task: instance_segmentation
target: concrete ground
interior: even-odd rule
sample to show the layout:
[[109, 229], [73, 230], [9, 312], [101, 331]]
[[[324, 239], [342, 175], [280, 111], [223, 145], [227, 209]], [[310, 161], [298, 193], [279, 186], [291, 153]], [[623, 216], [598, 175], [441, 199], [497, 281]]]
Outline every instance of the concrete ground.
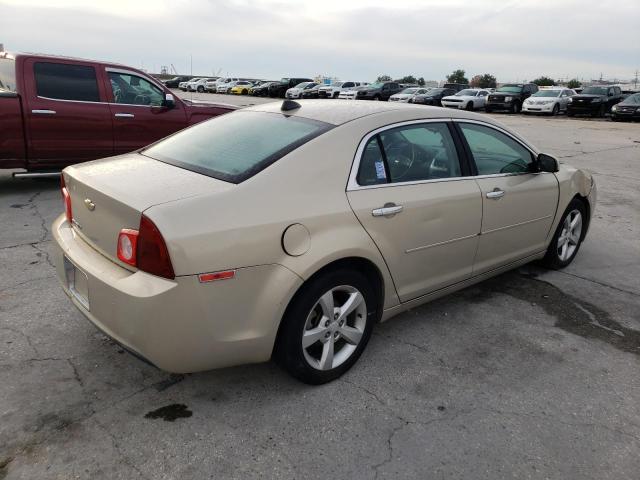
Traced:
[[375, 479], [638, 479], [640, 464], [640, 126], [599, 121], [495, 115], [549, 153], [594, 172], [599, 187], [599, 203], [589, 236], [573, 264], [561, 273], [528, 266], [408, 312], [377, 327], [369, 345], [356, 366], [338, 381], [316, 388], [300, 384], [269, 363], [183, 376], [169, 375], [138, 361], [95, 330], [62, 294], [48, 257], [52, 247], [49, 227], [62, 208], [57, 181], [13, 180], [6, 171], [0, 178], [0, 479], [265, 479]]

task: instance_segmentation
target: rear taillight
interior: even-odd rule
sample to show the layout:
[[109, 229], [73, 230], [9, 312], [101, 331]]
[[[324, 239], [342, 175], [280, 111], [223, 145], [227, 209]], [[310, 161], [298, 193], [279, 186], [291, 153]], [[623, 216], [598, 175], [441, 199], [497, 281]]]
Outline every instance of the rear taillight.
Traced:
[[117, 256], [119, 260], [130, 265], [135, 266], [137, 265], [136, 257], [137, 251], [137, 244], [139, 233], [138, 231], [130, 229], [122, 229], [119, 234], [117, 245]]
[[70, 195], [66, 186], [63, 173], [61, 175], [61, 191], [65, 210], [65, 214], [66, 220], [70, 223], [72, 223], [72, 217], [73, 219], [72, 213], [71, 200]]
[[120, 260], [139, 269], [148, 273], [170, 279], [174, 279], [175, 276], [169, 254], [164, 240], [160, 232], [154, 223], [143, 214], [141, 217], [139, 230], [123, 229], [119, 232], [117, 248], [117, 255]]

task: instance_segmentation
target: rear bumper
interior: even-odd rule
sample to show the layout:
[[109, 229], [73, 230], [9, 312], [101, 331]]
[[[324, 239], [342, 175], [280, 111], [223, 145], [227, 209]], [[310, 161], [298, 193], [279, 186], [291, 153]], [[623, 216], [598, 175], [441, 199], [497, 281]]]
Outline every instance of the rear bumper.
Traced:
[[[99, 329], [129, 350], [164, 370], [176, 373], [187, 373], [247, 363], [263, 362], [270, 358], [281, 318], [288, 302], [303, 281], [293, 272], [279, 265], [266, 265], [237, 269], [235, 279], [201, 284], [196, 275], [184, 276], [169, 280], [139, 271], [134, 273], [115, 264], [81, 239], [61, 215], [54, 223], [52, 229], [55, 245], [54, 258], [57, 274], [65, 292], [80, 311]], [[86, 275], [88, 308], [77, 298], [69, 287], [65, 270], [65, 257], [78, 269]]]

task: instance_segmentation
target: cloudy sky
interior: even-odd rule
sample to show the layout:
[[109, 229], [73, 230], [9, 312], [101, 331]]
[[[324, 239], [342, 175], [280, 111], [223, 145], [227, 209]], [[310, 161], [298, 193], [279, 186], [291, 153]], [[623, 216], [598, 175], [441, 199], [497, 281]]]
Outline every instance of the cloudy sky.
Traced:
[[283, 76], [311, 76], [319, 74], [354, 80], [370, 80], [384, 73], [396, 77], [408, 74], [439, 80], [456, 68], [464, 68], [469, 76], [480, 73], [492, 73], [501, 81], [530, 80], [543, 74], [555, 77], [598, 78], [602, 73], [606, 78], [630, 79], [640, 67], [640, 0], [268, 0], [0, 0], [0, 42], [10, 51], [33, 51], [108, 60], [159, 71], [161, 65], [174, 65], [180, 73], [190, 73], [192, 57], [194, 74], [208, 75], [216, 73], [277, 79]]

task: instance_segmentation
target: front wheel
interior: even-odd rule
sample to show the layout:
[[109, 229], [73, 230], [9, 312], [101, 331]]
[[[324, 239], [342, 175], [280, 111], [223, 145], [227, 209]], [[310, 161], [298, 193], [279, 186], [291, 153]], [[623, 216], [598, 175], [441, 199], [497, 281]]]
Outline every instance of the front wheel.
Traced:
[[557, 104], [555, 104], [551, 113], [552, 116], [557, 116], [559, 113], [559, 105]]
[[486, 113], [491, 113], [492, 111], [493, 110], [489, 107], [485, 107], [485, 109], [484, 109]]
[[204, 91], [204, 87], [202, 86], [198, 86], [197, 88], [197, 92], [199, 93], [203, 93]]
[[520, 110], [520, 105], [518, 102], [514, 102], [512, 105], [511, 109], [511, 113], [518, 114]]
[[356, 271], [342, 269], [329, 272], [314, 279], [299, 292], [287, 309], [276, 346], [275, 360], [293, 376], [308, 384], [322, 384], [338, 378], [350, 368], [357, 360], [366, 346], [371, 334], [373, 325], [379, 317], [375, 295], [370, 283], [362, 273]]
[[572, 262], [576, 255], [584, 238], [584, 234], [586, 223], [586, 209], [584, 205], [581, 201], [575, 199], [570, 202], [557, 228], [554, 236], [549, 246], [543, 261], [545, 265], [551, 268], [557, 269], [566, 267]]
[[474, 110], [474, 106], [473, 102], [468, 102], [468, 104], [466, 106], [466, 110], [468, 111], [472, 111]]

